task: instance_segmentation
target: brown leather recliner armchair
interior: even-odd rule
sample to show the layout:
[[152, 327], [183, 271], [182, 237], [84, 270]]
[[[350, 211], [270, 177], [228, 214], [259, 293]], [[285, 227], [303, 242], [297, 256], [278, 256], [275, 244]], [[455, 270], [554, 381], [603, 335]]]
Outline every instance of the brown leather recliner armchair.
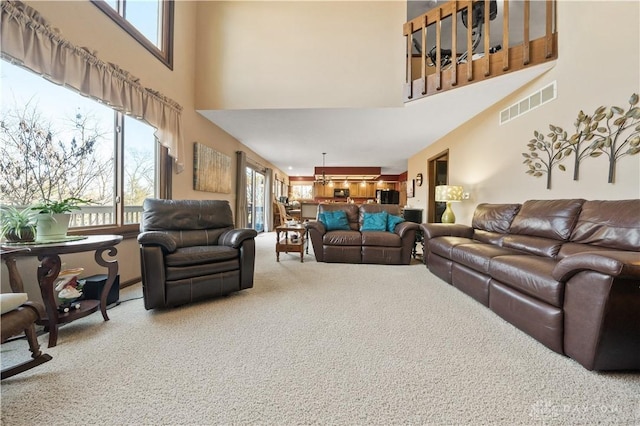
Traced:
[[157, 308], [172, 307], [253, 287], [256, 230], [250, 229], [235, 229], [231, 209], [227, 200], [176, 200], [146, 199], [143, 204], [143, 211], [138, 240], [140, 247], [144, 305], [147, 310]]

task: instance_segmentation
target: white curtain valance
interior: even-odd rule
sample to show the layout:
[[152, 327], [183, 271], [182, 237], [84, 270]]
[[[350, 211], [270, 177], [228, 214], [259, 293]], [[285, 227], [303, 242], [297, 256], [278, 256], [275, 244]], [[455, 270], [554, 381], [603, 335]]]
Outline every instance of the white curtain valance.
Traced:
[[81, 94], [97, 99], [114, 109], [133, 116], [144, 121], [156, 129], [154, 134], [160, 144], [166, 147], [175, 162], [178, 173], [184, 170], [183, 161], [182, 108], [179, 104], [157, 92], [142, 86], [136, 78], [114, 64], [103, 62], [87, 49], [75, 46], [61, 37], [56, 29], [52, 29], [36, 10], [18, 1], [2, 1], [0, 29], [1, 49], [3, 58], [33, 71], [55, 83], [73, 88]]

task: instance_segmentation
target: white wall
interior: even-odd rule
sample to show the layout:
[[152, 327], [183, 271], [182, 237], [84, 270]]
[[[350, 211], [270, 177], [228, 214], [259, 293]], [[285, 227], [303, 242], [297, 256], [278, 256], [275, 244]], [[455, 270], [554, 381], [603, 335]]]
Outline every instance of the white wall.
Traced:
[[[623, 199], [640, 197], [640, 155], [622, 157], [618, 163], [615, 184], [607, 184], [608, 162], [604, 156], [582, 160], [579, 181], [573, 181], [573, 157], [566, 160], [567, 171], [553, 170], [551, 190], [547, 190], [545, 177], [535, 178], [525, 174], [522, 153], [527, 151], [527, 144], [536, 129], [548, 133], [550, 123], [564, 128], [570, 133], [580, 109], [591, 115], [597, 107], [616, 105], [626, 109], [630, 95], [640, 91], [640, 2], [578, 2], [560, 1], [557, 5], [559, 57], [554, 68], [409, 159], [408, 168], [410, 178], [420, 172], [427, 178], [427, 160], [449, 148], [449, 183], [463, 186], [472, 195], [470, 200], [452, 205], [459, 223], [469, 224], [476, 205], [482, 202], [522, 202], [528, 199], [574, 198], [597, 199]], [[558, 98], [503, 125], [499, 125], [499, 112], [555, 80], [557, 84]], [[416, 197], [407, 201], [415, 207], [424, 208], [426, 219], [427, 184], [416, 189]]]

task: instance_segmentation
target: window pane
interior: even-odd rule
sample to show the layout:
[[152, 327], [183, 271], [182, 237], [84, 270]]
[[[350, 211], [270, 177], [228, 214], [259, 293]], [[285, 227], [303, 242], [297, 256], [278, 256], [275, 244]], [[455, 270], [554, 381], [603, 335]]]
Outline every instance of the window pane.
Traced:
[[124, 186], [123, 190], [124, 196], [124, 224], [139, 223], [143, 200], [148, 197], [156, 197], [156, 175], [155, 171], [156, 157], [156, 144], [154, 136], [154, 128], [143, 122], [126, 116], [124, 122]]
[[124, 17], [129, 22], [157, 47], [161, 49], [159, 38], [160, 6], [159, 0], [127, 0], [125, 3], [125, 10]]
[[56, 85], [29, 71], [2, 61], [1, 77], [2, 103], [0, 125], [0, 203], [26, 206], [45, 199], [58, 200], [71, 197], [93, 200], [89, 206], [83, 206], [81, 213], [75, 215], [70, 226], [81, 226], [113, 224], [115, 220], [113, 200], [115, 183], [113, 169], [114, 139], [114, 112], [110, 108], [61, 86]]
[[292, 187], [292, 200], [313, 200], [313, 185], [309, 185], [293, 184]]

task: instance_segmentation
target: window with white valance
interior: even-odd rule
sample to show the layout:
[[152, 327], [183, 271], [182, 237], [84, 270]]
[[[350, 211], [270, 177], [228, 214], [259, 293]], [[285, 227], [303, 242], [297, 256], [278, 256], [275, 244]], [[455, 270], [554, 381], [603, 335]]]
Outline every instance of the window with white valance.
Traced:
[[168, 149], [169, 154], [174, 160], [177, 172], [182, 172], [183, 168], [182, 106], [156, 91], [142, 86], [138, 79], [116, 65], [102, 61], [86, 48], [75, 46], [66, 40], [43, 19], [36, 10], [18, 1], [4, 1], [0, 3], [1, 11], [1, 21], [0, 30], [2, 54], [3, 58], [36, 72], [54, 83], [72, 88], [84, 95], [99, 100], [112, 108], [142, 120], [156, 129], [154, 134], [160, 144]]

